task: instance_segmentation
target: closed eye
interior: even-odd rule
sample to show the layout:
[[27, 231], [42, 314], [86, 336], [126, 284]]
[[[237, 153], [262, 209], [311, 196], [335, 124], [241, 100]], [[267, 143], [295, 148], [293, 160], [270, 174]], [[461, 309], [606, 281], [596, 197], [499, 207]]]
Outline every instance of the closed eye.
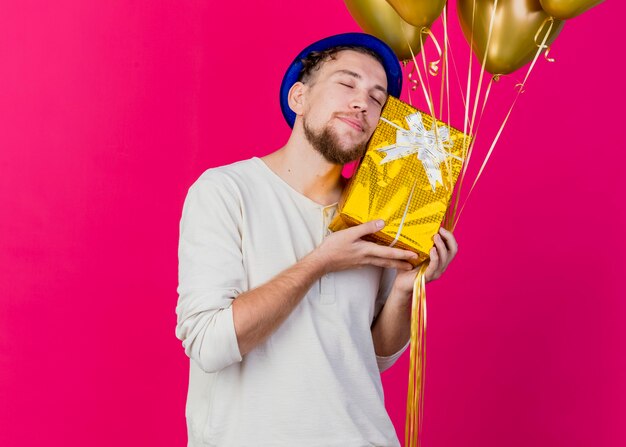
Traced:
[[[384, 101], [382, 101], [375, 97], [370, 95], [370, 97], [378, 106], [382, 107]], [[337, 82], [341, 85], [351, 89], [356, 88], [352, 85], [347, 83], [341, 82]]]

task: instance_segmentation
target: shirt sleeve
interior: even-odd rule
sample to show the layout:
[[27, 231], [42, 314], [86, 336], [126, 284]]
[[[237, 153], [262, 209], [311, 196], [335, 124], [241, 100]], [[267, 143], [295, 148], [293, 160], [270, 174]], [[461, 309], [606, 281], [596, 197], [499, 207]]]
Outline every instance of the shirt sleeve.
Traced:
[[[396, 269], [390, 268], [385, 268], [383, 271], [378, 293], [375, 304], [375, 311], [374, 318], [376, 318], [382, 309], [390, 293], [397, 273]], [[410, 344], [410, 341], [408, 341], [401, 349], [389, 356], [380, 356], [376, 355], [377, 365], [381, 373], [391, 367], [401, 356]]]
[[236, 337], [231, 305], [235, 297], [247, 289], [243, 265], [241, 227], [242, 215], [240, 198], [234, 185], [226, 178], [210, 176], [205, 173], [189, 190], [184, 203], [180, 225], [180, 234], [178, 251], [179, 271], [176, 337], [181, 340], [186, 354], [206, 372], [215, 372], [242, 360]]

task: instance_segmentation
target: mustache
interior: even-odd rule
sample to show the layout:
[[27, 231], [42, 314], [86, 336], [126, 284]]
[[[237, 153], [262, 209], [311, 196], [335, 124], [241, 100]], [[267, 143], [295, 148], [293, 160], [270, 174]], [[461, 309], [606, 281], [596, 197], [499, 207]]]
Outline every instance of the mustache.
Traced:
[[341, 112], [337, 112], [333, 114], [333, 116], [339, 118], [346, 118], [353, 121], [357, 122], [364, 132], [368, 132], [370, 127], [367, 123], [361, 116], [360, 114], [356, 114]]

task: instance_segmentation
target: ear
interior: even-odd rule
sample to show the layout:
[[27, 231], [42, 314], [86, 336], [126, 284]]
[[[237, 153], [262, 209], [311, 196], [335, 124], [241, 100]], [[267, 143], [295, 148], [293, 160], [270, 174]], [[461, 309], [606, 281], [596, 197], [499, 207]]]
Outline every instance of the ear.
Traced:
[[299, 81], [292, 85], [288, 93], [288, 103], [291, 110], [297, 115], [302, 115], [304, 108], [305, 98], [305, 94], [307, 89], [306, 85]]

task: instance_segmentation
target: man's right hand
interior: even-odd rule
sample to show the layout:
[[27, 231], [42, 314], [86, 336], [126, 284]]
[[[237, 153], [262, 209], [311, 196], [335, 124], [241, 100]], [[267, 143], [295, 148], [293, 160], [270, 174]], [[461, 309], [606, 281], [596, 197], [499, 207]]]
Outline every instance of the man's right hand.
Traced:
[[408, 271], [414, 268], [407, 260], [412, 259], [417, 259], [418, 255], [411, 251], [379, 245], [375, 243], [363, 240], [362, 237], [380, 231], [384, 226], [384, 222], [380, 220], [373, 220], [329, 235], [309, 256], [319, 261], [325, 273], [361, 267], [367, 265], [399, 269]]
[[265, 340], [278, 328], [302, 299], [306, 293], [320, 276], [326, 273], [371, 265], [409, 270], [414, 267], [406, 260], [417, 258], [417, 254], [406, 250], [382, 246], [360, 239], [365, 235], [375, 233], [384, 227], [383, 221], [371, 221], [366, 223], [331, 234], [314, 250], [294, 265], [280, 273], [264, 284], [251, 290], [239, 294], [232, 304], [233, 319], [240, 353], [243, 356]]

